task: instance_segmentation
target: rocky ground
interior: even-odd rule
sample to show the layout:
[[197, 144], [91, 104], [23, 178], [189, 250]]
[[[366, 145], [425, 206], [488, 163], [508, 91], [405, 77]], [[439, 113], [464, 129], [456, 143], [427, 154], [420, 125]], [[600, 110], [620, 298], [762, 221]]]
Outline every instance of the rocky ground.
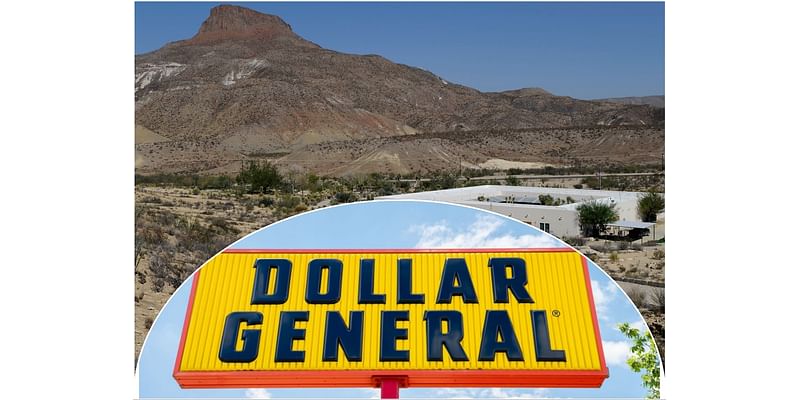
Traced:
[[[658, 346], [663, 361], [665, 354], [665, 245], [663, 240], [644, 242], [645, 244], [616, 242], [601, 240], [590, 240], [583, 246], [579, 246], [578, 250], [590, 257], [607, 273], [616, 281], [641, 312]], [[656, 238], [663, 238], [664, 220], [656, 224]]]
[[313, 172], [319, 175], [340, 176], [377, 172], [384, 174], [417, 174], [426, 175], [436, 171], [483, 168], [493, 160], [506, 164], [525, 162], [539, 166], [593, 165], [599, 168], [627, 165], [660, 165], [663, 156], [664, 127], [596, 126], [591, 127], [436, 132], [378, 138], [347, 139], [308, 144], [281, 151], [273, 149], [256, 152], [231, 148], [223, 141], [214, 138], [173, 140], [158, 137], [146, 128], [138, 127], [136, 150], [136, 173], [202, 172], [207, 173], [236, 173], [244, 161], [264, 159], [270, 160], [285, 168], [290, 167], [300, 172]]
[[135, 258], [136, 294], [135, 345], [137, 354], [153, 321], [174, 290], [198, 267], [206, 260], [233, 241], [254, 230], [275, 221], [278, 216], [273, 208], [258, 206], [259, 197], [250, 196], [237, 196], [219, 191], [194, 191], [187, 189], [148, 187], [137, 187], [135, 191], [136, 201], [136, 228]]

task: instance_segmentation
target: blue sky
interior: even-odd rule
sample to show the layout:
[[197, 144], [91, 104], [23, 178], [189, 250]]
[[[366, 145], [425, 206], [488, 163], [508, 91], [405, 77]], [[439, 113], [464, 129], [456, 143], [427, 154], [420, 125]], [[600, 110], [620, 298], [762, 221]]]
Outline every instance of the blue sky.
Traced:
[[[345, 248], [482, 247], [560, 247], [564, 245], [551, 236], [521, 222], [486, 211], [448, 204], [416, 201], [375, 201], [328, 208], [284, 220], [261, 230], [234, 244], [232, 248]], [[610, 376], [600, 389], [402, 389], [401, 398], [566, 397], [643, 397], [647, 392], [642, 388], [639, 374], [631, 372], [625, 363], [628, 345], [624, 337], [616, 328], [617, 323], [628, 322], [641, 328], [645, 326], [638, 312], [619, 288], [597, 266], [590, 262], [590, 273], [604, 348]], [[139, 367], [140, 396], [144, 398], [199, 397], [223, 398], [228, 397], [360, 398], [367, 398], [379, 395], [376, 389], [334, 389], [182, 390], [171, 377], [191, 285], [191, 278], [178, 289], [157, 318], [143, 346]]]
[[[664, 2], [639, 3], [233, 3], [280, 16], [301, 36], [326, 48], [347, 53], [381, 55], [393, 61], [426, 69], [448, 80], [484, 91], [499, 91], [530, 87], [542, 87], [554, 93], [583, 99], [664, 94]], [[206, 3], [135, 3], [135, 52], [139, 54], [155, 50], [167, 43], [193, 36], [216, 2]]]

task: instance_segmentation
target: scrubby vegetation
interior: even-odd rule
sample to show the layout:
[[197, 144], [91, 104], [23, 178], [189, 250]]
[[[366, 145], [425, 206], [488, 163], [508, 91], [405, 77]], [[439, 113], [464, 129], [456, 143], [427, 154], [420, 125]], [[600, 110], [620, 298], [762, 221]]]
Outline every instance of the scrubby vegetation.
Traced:
[[[331, 205], [367, 200], [386, 195], [488, 184], [511, 184], [562, 187], [571, 187], [577, 179], [563, 181], [554, 178], [534, 181], [502, 174], [490, 179], [474, 179], [499, 173], [493, 170], [442, 171], [427, 175], [408, 174], [404, 176], [378, 173], [338, 177], [329, 177], [308, 173], [285, 171], [267, 162], [246, 163], [235, 176], [179, 174], [135, 175], [136, 192], [134, 260], [135, 300], [137, 307], [137, 346], [149, 328], [146, 319], [152, 320], [168, 297], [204, 262], [226, 246], [253, 230], [301, 212]], [[509, 170], [507, 175], [546, 174], [551, 176], [587, 172], [578, 167], [564, 168], [547, 167], [543, 169]], [[595, 262], [604, 263], [611, 252], [625, 250], [619, 245], [604, 245], [600, 253], [588, 254]], [[545, 195], [539, 199], [542, 204], [556, 205], [575, 202], [572, 198], [556, 198]], [[573, 246], [585, 246], [588, 242], [583, 237], [565, 239]], [[656, 251], [651, 257], [663, 269], [663, 252]], [[602, 231], [603, 223], [591, 224], [586, 220], [588, 230]], [[602, 177], [604, 188], [615, 181]], [[634, 277], [651, 269], [642, 266]], [[663, 176], [655, 176], [655, 180], [663, 183]], [[657, 298], [650, 301], [658, 306]]]

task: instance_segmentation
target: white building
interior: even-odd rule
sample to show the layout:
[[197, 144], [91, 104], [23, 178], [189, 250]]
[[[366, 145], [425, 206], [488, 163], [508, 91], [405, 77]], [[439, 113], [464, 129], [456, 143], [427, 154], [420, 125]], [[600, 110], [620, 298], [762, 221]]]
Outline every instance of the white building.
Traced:
[[[485, 185], [479, 186], [377, 197], [376, 200], [389, 199], [415, 199], [441, 201], [476, 207], [500, 213], [532, 225], [561, 238], [580, 236], [580, 230], [577, 206], [590, 201], [607, 204], [614, 204], [620, 221], [640, 221], [637, 212], [638, 198], [644, 193], [632, 192], [517, 186]], [[549, 195], [557, 202], [570, 203], [554, 206], [541, 205], [539, 195]]]

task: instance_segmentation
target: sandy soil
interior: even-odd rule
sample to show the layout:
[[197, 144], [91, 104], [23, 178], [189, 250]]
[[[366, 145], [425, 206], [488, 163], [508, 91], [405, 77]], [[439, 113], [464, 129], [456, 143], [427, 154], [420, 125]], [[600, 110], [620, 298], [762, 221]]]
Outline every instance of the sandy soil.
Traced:
[[478, 165], [480, 168], [491, 169], [498, 169], [505, 170], [513, 168], [526, 169], [543, 168], [549, 166], [553, 166], [553, 164], [549, 164], [540, 162], [527, 162], [513, 161], [502, 159], [496, 158], [492, 158]]
[[145, 127], [140, 125], [135, 125], [135, 144], [152, 143], [162, 142], [165, 141], [169, 141], [170, 139], [161, 135], [160, 135]]

